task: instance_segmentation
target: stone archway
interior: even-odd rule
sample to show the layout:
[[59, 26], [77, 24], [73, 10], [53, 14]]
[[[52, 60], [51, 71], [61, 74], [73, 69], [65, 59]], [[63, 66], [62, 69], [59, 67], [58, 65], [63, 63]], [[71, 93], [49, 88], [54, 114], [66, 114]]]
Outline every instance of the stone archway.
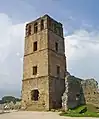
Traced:
[[38, 89], [35, 89], [31, 91], [31, 100], [38, 101], [39, 93]]

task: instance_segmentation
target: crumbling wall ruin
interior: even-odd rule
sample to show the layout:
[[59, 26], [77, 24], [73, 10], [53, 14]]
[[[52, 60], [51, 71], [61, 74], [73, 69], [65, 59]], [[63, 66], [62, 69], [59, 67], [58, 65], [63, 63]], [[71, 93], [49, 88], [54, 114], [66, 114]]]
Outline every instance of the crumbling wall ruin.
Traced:
[[87, 104], [92, 104], [96, 106], [99, 106], [99, 95], [98, 86], [98, 82], [94, 79], [85, 79], [87, 80], [82, 80], [81, 84], [83, 89], [84, 96]]
[[63, 108], [65, 111], [69, 109], [70, 107], [70, 109], [73, 108], [74, 108], [82, 104], [85, 104], [85, 99], [84, 98], [83, 91], [81, 83], [81, 79], [77, 78], [73, 77], [75, 76], [67, 75], [65, 79], [65, 91], [62, 97], [62, 104]]
[[68, 109], [77, 107], [78, 106], [84, 104], [92, 104], [96, 106], [98, 106], [99, 104], [99, 97], [98, 86], [98, 82], [94, 79], [87, 79], [85, 80], [72, 76], [68, 73], [65, 79], [65, 91], [62, 97], [62, 106], [65, 111]]

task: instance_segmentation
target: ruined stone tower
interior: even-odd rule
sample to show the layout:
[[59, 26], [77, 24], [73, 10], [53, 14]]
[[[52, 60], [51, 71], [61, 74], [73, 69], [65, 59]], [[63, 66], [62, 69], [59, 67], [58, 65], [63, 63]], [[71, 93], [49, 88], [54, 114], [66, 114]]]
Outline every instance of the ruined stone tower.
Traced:
[[24, 66], [23, 71], [22, 90], [22, 107], [24, 107], [33, 110], [49, 110], [55, 108], [60, 108], [62, 103], [61, 100], [61, 98], [63, 94], [65, 86], [65, 78], [66, 66], [65, 49], [64, 44], [63, 29], [62, 24], [54, 20], [50, 17], [47, 15], [43, 15], [45, 16], [41, 17], [34, 21], [27, 24], [26, 25], [25, 43], [24, 56]]

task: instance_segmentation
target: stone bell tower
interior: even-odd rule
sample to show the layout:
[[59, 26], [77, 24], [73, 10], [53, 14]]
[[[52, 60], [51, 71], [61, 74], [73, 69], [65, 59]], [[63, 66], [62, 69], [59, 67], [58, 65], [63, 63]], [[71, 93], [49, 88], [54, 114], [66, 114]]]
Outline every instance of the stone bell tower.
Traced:
[[22, 107], [26, 108], [29, 110], [48, 110], [58, 108], [62, 107], [61, 106], [61, 98], [63, 94], [65, 87], [65, 79], [66, 65], [65, 50], [63, 33], [63, 29], [62, 24], [54, 20], [50, 17], [48, 15], [44, 15], [43, 17], [38, 18], [38, 19], [27, 24], [26, 25], [25, 43], [24, 54], [24, 62], [23, 71], [22, 90]]

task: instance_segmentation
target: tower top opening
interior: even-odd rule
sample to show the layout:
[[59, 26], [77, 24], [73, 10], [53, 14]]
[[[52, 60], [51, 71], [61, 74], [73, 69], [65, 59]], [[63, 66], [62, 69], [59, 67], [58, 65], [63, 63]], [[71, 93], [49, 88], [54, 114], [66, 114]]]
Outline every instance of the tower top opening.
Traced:
[[31, 34], [37, 33], [46, 29], [48, 29], [52, 31], [58, 35], [62, 37], [63, 37], [63, 27], [61, 23], [59, 22], [58, 22], [49, 16], [50, 15], [45, 14], [45, 15], [40, 17], [33, 21], [26, 24], [26, 34], [27, 32], [26, 36], [33, 35]]

